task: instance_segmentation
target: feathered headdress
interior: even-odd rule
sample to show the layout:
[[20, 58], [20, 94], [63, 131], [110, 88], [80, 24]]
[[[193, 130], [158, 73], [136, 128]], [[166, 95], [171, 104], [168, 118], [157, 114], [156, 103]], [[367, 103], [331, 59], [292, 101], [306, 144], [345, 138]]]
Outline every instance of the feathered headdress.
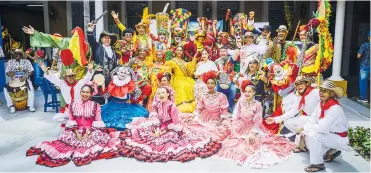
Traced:
[[217, 80], [217, 76], [216, 71], [209, 71], [202, 74], [202, 79], [204, 83], [207, 83], [208, 80], [211, 79], [215, 81]]
[[172, 21], [171, 30], [175, 29], [176, 28], [183, 28], [183, 30], [187, 30], [187, 25], [192, 14], [191, 12], [186, 10], [187, 9], [179, 8], [178, 9], [172, 10], [170, 12], [170, 17]]
[[[314, 14], [315, 18], [311, 19], [310, 22], [302, 29], [306, 30], [312, 29], [317, 31], [319, 40], [318, 47], [315, 58], [311, 58], [311, 56], [314, 57], [313, 54], [316, 50], [314, 46], [306, 51], [304, 57], [303, 64], [310, 64], [308, 65], [303, 65], [301, 72], [305, 75], [315, 75], [324, 71], [329, 67], [332, 61], [334, 49], [333, 46], [331, 33], [329, 31], [329, 19], [331, 12], [331, 6], [328, 0], [318, 0], [318, 8], [316, 13]], [[307, 61], [314, 61], [314, 63], [307, 63]]]

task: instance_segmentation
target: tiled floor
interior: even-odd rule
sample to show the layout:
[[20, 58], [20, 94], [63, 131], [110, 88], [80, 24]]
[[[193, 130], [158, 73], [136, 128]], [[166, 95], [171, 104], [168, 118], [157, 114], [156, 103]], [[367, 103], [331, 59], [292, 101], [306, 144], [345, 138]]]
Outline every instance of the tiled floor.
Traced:
[[[308, 153], [295, 154], [286, 161], [281, 164], [272, 166], [266, 169], [252, 169], [239, 166], [231, 161], [221, 160], [215, 158], [199, 159], [186, 163], [171, 162], [165, 163], [147, 163], [139, 162], [134, 159], [122, 158], [118, 158], [107, 160], [96, 161], [89, 165], [78, 167], [71, 163], [67, 165], [57, 168], [51, 168], [35, 165], [36, 157], [26, 157], [25, 153], [28, 148], [42, 141], [49, 140], [53, 140], [57, 138], [61, 130], [58, 123], [51, 120], [52, 116], [56, 113], [51, 110], [48, 112], [43, 112], [42, 106], [44, 101], [41, 92], [36, 92], [36, 97], [35, 106], [37, 111], [33, 113], [27, 111], [20, 111], [13, 114], [9, 114], [9, 110], [4, 106], [0, 106], [0, 172], [11, 172], [15, 171], [28, 172], [98, 172], [106, 171], [113, 172], [249, 172], [253, 171], [266, 172], [302, 172], [304, 167], [309, 164], [309, 157]], [[326, 172], [370, 172], [369, 163], [359, 156], [352, 150], [348, 151], [343, 151], [342, 155], [329, 164], [326, 164]], [[363, 107], [354, 105], [347, 99], [342, 99], [341, 102], [348, 118], [351, 126], [359, 125], [369, 127], [369, 109]], [[2, 93], [0, 93], [0, 100], [5, 101]]]

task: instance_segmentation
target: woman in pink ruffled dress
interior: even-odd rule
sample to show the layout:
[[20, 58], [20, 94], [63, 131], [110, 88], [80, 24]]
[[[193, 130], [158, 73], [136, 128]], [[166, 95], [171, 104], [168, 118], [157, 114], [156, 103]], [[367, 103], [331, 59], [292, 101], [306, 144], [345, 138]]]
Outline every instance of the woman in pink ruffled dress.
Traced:
[[204, 138], [210, 138], [213, 140], [220, 141], [226, 138], [230, 133], [227, 122], [223, 120], [229, 116], [228, 110], [229, 104], [226, 96], [222, 93], [215, 90], [216, 85], [217, 75], [215, 71], [210, 71], [203, 74], [202, 77], [203, 82], [207, 85], [207, 92], [203, 94], [197, 102], [197, 105], [194, 119], [189, 122], [184, 122], [184, 126], [200, 136]]
[[210, 139], [199, 138], [197, 135], [186, 129], [183, 129], [179, 122], [179, 112], [174, 102], [174, 94], [172, 88], [165, 86], [160, 86], [157, 90], [156, 97], [154, 101], [150, 118], [137, 118], [131, 123], [126, 125], [127, 129], [126, 131], [122, 132], [121, 136], [123, 149], [122, 147], [120, 154], [124, 157], [133, 157], [140, 161], [151, 162], [158, 162], [177, 161], [184, 162], [192, 160], [198, 157], [206, 158], [213, 155], [218, 152], [221, 147], [220, 143], [211, 141]]
[[287, 159], [292, 154], [291, 150], [295, 147], [293, 143], [279, 136], [274, 136], [267, 132], [262, 124], [262, 113], [263, 111], [260, 102], [254, 100], [255, 86], [249, 81], [247, 80], [242, 82], [241, 86], [241, 90], [244, 94], [236, 106], [237, 111], [237, 115], [230, 121], [232, 134], [222, 142], [222, 148], [216, 157], [229, 159], [239, 163], [240, 164], [255, 168], [264, 168], [281, 162]]
[[110, 132], [111, 130], [106, 128], [101, 118], [101, 110], [99, 104], [93, 101], [89, 100], [92, 95], [93, 89], [90, 85], [86, 85], [81, 88], [81, 99], [71, 103], [69, 107], [69, 119], [63, 132], [56, 141], [49, 142], [49, 141], [39, 143], [35, 147], [31, 147], [27, 152], [26, 156], [39, 155], [36, 163], [42, 165], [50, 167], [58, 167], [67, 164], [72, 160], [76, 166], [88, 165], [92, 160], [113, 158], [119, 156], [118, 151], [118, 145], [120, 144], [119, 133], [117, 132]]

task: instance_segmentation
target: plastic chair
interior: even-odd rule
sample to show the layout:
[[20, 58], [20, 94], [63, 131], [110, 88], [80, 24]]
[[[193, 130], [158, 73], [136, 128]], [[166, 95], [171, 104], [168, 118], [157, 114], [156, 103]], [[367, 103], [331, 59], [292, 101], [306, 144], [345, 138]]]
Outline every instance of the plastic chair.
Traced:
[[[57, 94], [61, 92], [54, 86], [54, 85], [50, 83], [47, 79], [43, 78], [42, 81], [42, 89], [45, 101], [44, 106], [44, 112], [47, 112], [47, 108], [50, 107], [55, 108], [57, 114], [59, 111], [60, 101], [57, 100]], [[51, 99], [52, 99], [49, 103], [48, 101], [49, 95], [51, 95]]]

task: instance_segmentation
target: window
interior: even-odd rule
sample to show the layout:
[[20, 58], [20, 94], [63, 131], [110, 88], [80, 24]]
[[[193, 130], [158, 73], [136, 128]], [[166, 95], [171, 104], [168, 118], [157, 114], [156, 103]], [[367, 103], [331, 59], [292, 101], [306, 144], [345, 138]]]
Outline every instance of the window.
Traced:
[[143, 1], [139, 2], [126, 2], [127, 12], [127, 22], [126, 27], [129, 28], [135, 29], [135, 25], [140, 22], [141, 22], [143, 11], [144, 8], [147, 7], [147, 2]]

